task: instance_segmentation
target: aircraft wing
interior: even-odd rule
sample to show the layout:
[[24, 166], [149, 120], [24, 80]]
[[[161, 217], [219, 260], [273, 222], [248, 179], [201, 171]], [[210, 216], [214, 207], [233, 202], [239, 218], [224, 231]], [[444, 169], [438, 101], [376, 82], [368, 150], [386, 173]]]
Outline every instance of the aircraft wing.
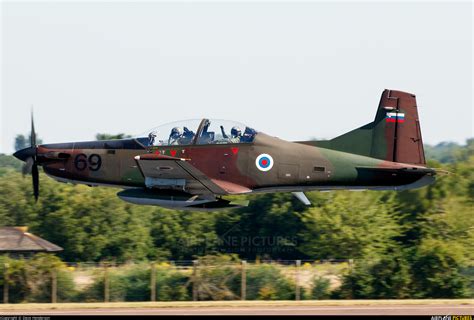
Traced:
[[190, 159], [173, 157], [159, 154], [145, 154], [134, 157], [145, 180], [146, 186], [150, 188], [183, 190], [191, 194], [200, 195], [210, 195], [239, 194], [251, 192], [251, 190], [243, 186], [235, 184], [230, 182], [217, 179], [213, 179], [204, 174], [190, 163]]

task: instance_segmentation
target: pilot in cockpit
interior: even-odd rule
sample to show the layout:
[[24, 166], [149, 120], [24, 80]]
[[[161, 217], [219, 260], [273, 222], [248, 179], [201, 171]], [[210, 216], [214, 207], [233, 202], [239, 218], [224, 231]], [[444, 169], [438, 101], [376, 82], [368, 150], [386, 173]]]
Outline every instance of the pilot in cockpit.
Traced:
[[178, 127], [174, 127], [171, 131], [168, 141], [168, 145], [178, 145], [180, 144], [180, 140], [183, 136], [182, 129]]
[[183, 127], [184, 131], [179, 127], [174, 127], [171, 131], [168, 142], [169, 145], [183, 145], [190, 144], [194, 138], [195, 134], [194, 132], [190, 130], [185, 126], [186, 127]]
[[149, 133], [148, 138], [148, 146], [153, 146], [155, 142], [155, 139], [157, 135], [157, 132], [155, 131], [153, 131]]
[[236, 126], [233, 126], [231, 130], [231, 137], [229, 142], [234, 143], [239, 143], [241, 140], [242, 136], [242, 132], [240, 128]]
[[241, 129], [237, 126], [232, 127], [231, 131], [231, 135], [230, 137], [226, 134], [223, 126], [220, 126], [222, 135], [224, 139], [221, 141], [216, 142], [219, 143], [238, 143], [241, 141], [242, 135]]
[[194, 132], [190, 130], [185, 126], [183, 127], [184, 131], [181, 138], [180, 137], [179, 144], [191, 144], [192, 140], [193, 141], [195, 134]]

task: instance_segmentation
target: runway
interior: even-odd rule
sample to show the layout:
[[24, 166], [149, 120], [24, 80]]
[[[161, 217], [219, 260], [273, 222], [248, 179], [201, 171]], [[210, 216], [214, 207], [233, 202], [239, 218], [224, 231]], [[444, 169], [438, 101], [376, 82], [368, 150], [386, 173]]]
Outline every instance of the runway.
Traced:
[[139, 307], [129, 308], [125, 307], [87, 308], [34, 309], [26, 309], [16, 308], [10, 311], [5, 308], [0, 309], [0, 315], [109, 315], [444, 315], [474, 315], [474, 305], [456, 304], [449, 305], [443, 304], [420, 304], [398, 305], [388, 304], [386, 305], [359, 305], [349, 306], [345, 305], [341, 306], [308, 305], [282, 306], [275, 305], [249, 306], [231, 306], [223, 307], [219, 306], [159, 307]]

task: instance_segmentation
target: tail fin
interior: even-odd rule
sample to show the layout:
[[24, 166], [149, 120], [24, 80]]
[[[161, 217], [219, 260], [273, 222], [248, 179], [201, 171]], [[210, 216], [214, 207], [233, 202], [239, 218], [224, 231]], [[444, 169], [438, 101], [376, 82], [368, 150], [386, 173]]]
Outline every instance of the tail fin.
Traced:
[[316, 141], [311, 144], [326, 148], [368, 156], [389, 161], [407, 163], [421, 165], [425, 165], [425, 159], [415, 94], [386, 89], [382, 94], [376, 115], [375, 120], [357, 129], [351, 131], [328, 141]]

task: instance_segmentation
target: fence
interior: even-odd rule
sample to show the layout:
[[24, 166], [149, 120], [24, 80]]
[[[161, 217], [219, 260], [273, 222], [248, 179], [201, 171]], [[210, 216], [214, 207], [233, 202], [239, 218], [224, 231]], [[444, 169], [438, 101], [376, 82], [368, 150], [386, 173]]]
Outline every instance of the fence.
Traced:
[[211, 261], [180, 261], [118, 264], [112, 263], [63, 263], [52, 266], [42, 266], [21, 258], [10, 264], [4, 263], [0, 271], [3, 276], [0, 280], [2, 303], [39, 302], [97, 302], [138, 301], [235, 300], [294, 300], [327, 298], [330, 291], [337, 289], [341, 284], [342, 278], [351, 269], [351, 261], [259, 261], [227, 261], [218, 263]]

